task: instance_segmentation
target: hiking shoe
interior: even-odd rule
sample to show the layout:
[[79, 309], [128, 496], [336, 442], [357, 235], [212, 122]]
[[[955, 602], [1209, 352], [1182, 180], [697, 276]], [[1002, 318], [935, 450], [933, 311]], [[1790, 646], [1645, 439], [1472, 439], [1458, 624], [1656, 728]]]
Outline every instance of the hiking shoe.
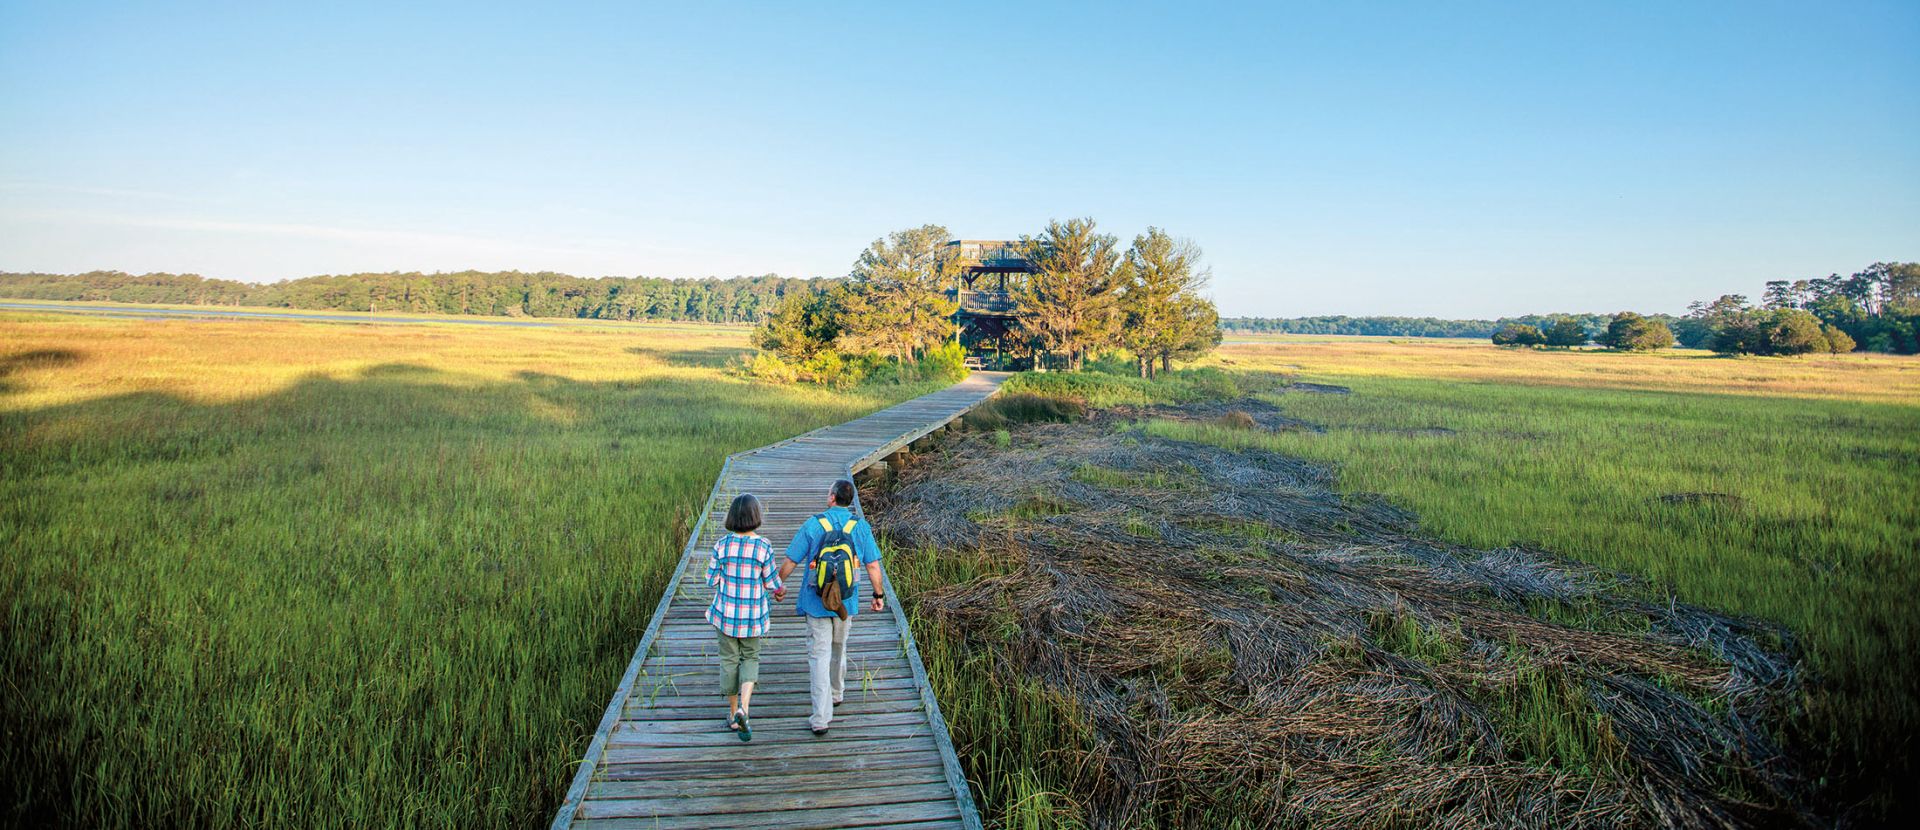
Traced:
[[825, 737], [829, 731], [827, 728], [812, 729], [812, 734], [816, 737]]

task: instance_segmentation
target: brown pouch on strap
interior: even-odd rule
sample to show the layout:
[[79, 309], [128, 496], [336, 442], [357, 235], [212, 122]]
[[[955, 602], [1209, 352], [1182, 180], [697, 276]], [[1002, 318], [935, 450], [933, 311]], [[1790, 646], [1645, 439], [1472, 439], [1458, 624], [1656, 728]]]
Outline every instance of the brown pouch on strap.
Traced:
[[841, 620], [848, 619], [848, 614], [843, 601], [844, 597], [843, 589], [838, 581], [830, 581], [820, 589], [820, 597], [823, 605], [827, 610], [835, 612]]

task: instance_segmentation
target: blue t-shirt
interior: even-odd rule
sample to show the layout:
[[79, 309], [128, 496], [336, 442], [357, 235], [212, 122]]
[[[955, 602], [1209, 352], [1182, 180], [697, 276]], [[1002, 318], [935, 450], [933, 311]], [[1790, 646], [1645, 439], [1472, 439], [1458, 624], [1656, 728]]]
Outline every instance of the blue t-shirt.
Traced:
[[[809, 561], [818, 551], [825, 532], [816, 517], [809, 517], [787, 548], [786, 556], [803, 571], [799, 576], [800, 588], [797, 594], [797, 614], [814, 617], [838, 617], [836, 613], [826, 609], [811, 576], [806, 572]], [[851, 535], [854, 551], [862, 565], [878, 562], [881, 556], [870, 527], [864, 520], [858, 520]], [[855, 579], [855, 584], [844, 592], [842, 600], [850, 619], [860, 611], [859, 586], [865, 576]], [[837, 528], [844, 525], [853, 516], [846, 507], [831, 507], [822, 514]]]

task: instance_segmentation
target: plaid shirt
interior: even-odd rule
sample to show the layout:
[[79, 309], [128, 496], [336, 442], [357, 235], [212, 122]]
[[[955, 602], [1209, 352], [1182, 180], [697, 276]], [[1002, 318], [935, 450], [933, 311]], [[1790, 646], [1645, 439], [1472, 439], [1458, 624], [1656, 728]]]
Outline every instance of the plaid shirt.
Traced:
[[773, 548], [769, 541], [757, 535], [729, 534], [716, 543], [707, 567], [707, 583], [715, 588], [715, 599], [706, 614], [706, 619], [727, 636], [738, 638], [762, 636], [769, 625], [768, 591], [783, 587], [773, 565]]

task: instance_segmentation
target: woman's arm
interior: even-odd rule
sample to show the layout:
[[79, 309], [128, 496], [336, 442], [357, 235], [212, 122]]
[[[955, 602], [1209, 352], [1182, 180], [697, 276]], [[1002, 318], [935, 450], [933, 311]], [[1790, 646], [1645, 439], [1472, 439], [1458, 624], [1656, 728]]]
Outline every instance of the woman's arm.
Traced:
[[761, 575], [765, 582], [767, 588], [771, 591], [778, 593], [784, 589], [783, 579], [781, 574], [774, 564], [773, 560], [775, 555], [771, 543], [766, 546], [767, 557], [762, 563], [763, 571]]

